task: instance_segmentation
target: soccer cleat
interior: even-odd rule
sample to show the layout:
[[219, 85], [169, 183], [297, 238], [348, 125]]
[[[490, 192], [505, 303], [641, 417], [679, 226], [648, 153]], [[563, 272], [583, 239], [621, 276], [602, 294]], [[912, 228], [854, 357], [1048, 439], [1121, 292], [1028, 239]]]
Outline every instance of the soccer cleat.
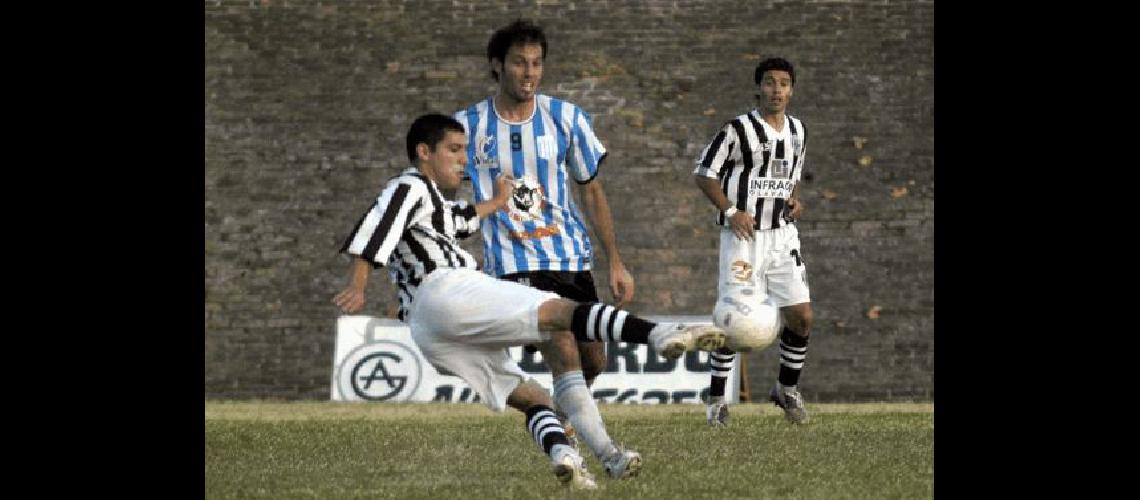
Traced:
[[706, 415], [708, 424], [712, 427], [728, 427], [729, 415], [728, 404], [723, 402], [707, 404]]
[[667, 359], [675, 359], [681, 356], [684, 352], [693, 350], [714, 351], [724, 346], [726, 338], [723, 330], [714, 326], [700, 325], [690, 325], [683, 323], [663, 323], [655, 326], [649, 335], [649, 340], [655, 351]]
[[783, 409], [787, 420], [793, 423], [800, 424], [804, 424], [808, 423], [810, 419], [804, 403], [803, 398], [797, 390], [793, 387], [784, 387], [777, 383], [771, 390], [769, 396], [770, 400], [777, 406]]
[[559, 481], [568, 487], [572, 490], [593, 490], [597, 489], [595, 478], [587, 469], [581, 456], [571, 453], [564, 453], [560, 458], [553, 463], [553, 471]]
[[616, 447], [616, 450], [608, 457], [602, 461], [605, 471], [612, 479], [624, 479], [635, 476], [639, 473], [642, 463], [641, 456], [638, 452], [620, 447]]

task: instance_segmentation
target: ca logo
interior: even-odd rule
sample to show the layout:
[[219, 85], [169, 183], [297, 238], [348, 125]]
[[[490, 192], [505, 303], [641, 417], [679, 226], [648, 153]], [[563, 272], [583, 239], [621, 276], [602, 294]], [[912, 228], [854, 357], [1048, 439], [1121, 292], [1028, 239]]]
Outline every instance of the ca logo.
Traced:
[[421, 379], [421, 366], [418, 356], [406, 346], [400, 343], [388, 341], [377, 341], [357, 348], [349, 354], [339, 368], [337, 379], [339, 392], [347, 400], [384, 401], [388, 400], [401, 401], [410, 399], [417, 389]]

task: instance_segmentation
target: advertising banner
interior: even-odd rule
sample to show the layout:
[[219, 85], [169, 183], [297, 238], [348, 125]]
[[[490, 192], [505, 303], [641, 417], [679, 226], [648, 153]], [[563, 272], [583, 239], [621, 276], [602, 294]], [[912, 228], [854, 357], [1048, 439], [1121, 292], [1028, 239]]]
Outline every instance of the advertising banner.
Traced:
[[[335, 355], [330, 399], [337, 401], [450, 402], [478, 402], [480, 397], [458, 376], [440, 374], [423, 356], [413, 340], [407, 325], [397, 320], [360, 315], [344, 315], [337, 320]], [[703, 404], [709, 385], [708, 352], [690, 352], [675, 360], [665, 360], [648, 346], [618, 342], [607, 345], [607, 367], [594, 382], [591, 390], [599, 403], [653, 404]], [[526, 373], [549, 390], [552, 386], [552, 376], [542, 360], [541, 353], [526, 353], [522, 347], [513, 347], [508, 351]], [[726, 397], [731, 403], [738, 400], [739, 355], [726, 384]], [[646, 316], [651, 321], [681, 321], [709, 324], [709, 318], [694, 316]]]

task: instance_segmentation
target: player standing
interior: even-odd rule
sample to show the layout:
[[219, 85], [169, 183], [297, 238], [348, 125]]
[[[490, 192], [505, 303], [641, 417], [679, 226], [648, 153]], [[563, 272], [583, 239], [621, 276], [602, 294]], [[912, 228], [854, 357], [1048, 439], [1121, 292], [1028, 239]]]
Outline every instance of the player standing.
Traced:
[[[758, 63], [753, 79], [759, 88], [758, 107], [727, 122], [699, 155], [694, 173], [695, 183], [719, 211], [715, 221], [721, 228], [719, 258], [718, 302], [741, 297], [743, 289], [754, 290], [778, 307], [785, 326], [780, 332], [780, 368], [776, 384], [769, 393], [770, 400], [783, 409], [788, 420], [798, 424], [808, 423], [809, 417], [797, 386], [806, 355], [812, 316], [806, 270], [795, 221], [802, 215], [803, 205], [798, 196], [806, 149], [807, 131], [801, 120], [785, 113], [793, 93], [795, 78], [794, 65], [782, 58], [770, 58]], [[724, 348], [710, 355], [711, 374], [707, 420], [713, 426], [728, 425], [728, 408], [724, 398], [725, 379], [735, 357], [734, 351]]]
[[[476, 202], [490, 199], [495, 179], [506, 173], [515, 178], [515, 193], [506, 209], [487, 218], [482, 228], [485, 272], [502, 279], [518, 282], [579, 302], [599, 301], [591, 271], [592, 246], [583, 217], [570, 191], [570, 180], [578, 184], [588, 217], [605, 251], [609, 267], [609, 287], [617, 308], [632, 300], [635, 283], [619, 255], [611, 214], [601, 180], [596, 177], [608, 153], [594, 133], [589, 115], [575, 104], [537, 92], [543, 76], [548, 44], [542, 27], [520, 20], [497, 30], [488, 42], [487, 54], [491, 75], [499, 84], [498, 92], [454, 114], [469, 136], [467, 172], [473, 183]], [[607, 360], [603, 343], [583, 343], [578, 346], [587, 387], [604, 370]]]

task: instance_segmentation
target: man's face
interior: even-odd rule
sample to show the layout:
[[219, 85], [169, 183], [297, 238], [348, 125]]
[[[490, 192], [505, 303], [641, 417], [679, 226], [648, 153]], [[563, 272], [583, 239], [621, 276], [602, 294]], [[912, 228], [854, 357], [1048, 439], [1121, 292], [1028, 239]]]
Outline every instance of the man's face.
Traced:
[[492, 60], [500, 75], [499, 81], [501, 94], [518, 102], [532, 100], [536, 93], [543, 74], [543, 53], [542, 46], [537, 43], [516, 43], [509, 48], [504, 61]]
[[453, 189], [459, 186], [461, 179], [461, 175], [465, 167], [467, 159], [466, 150], [466, 136], [463, 132], [447, 131], [445, 137], [436, 146], [433, 150], [425, 144], [420, 144], [420, 161], [425, 174], [431, 178], [443, 189]]
[[785, 112], [788, 102], [793, 94], [793, 89], [791, 77], [787, 71], [781, 70], [768, 70], [763, 73], [760, 85], [760, 107], [764, 112], [779, 114]]

